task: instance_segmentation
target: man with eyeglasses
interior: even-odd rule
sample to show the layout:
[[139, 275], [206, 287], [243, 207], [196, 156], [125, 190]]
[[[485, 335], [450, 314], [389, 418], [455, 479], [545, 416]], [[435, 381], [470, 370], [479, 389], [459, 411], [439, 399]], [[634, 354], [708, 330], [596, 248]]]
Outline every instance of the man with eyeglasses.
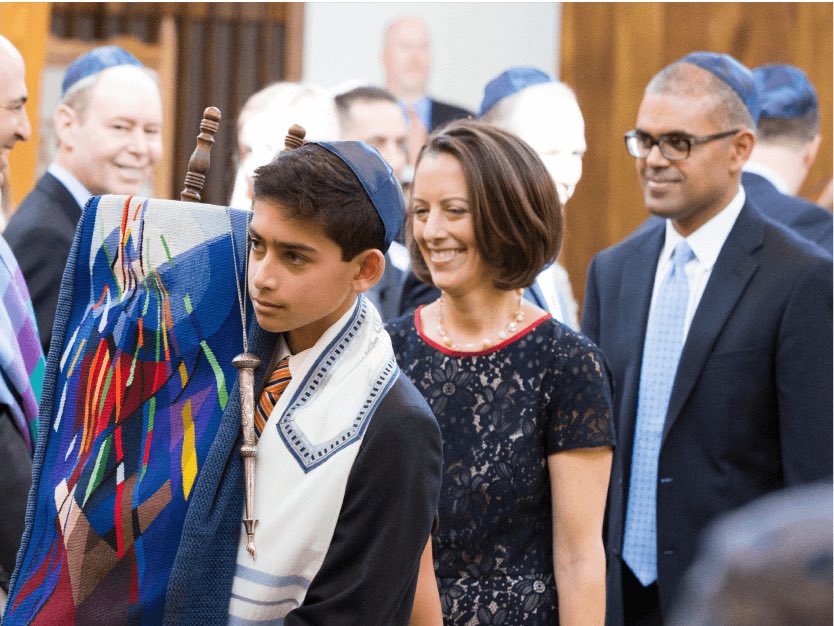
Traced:
[[651, 220], [623, 242], [598, 254], [590, 264], [582, 330], [603, 349], [613, 373], [618, 440], [609, 496], [607, 547], [609, 553], [608, 624], [662, 624], [669, 614], [682, 577], [696, 555], [699, 533], [715, 516], [784, 486], [831, 478], [832, 461], [832, 264], [828, 255], [762, 215], [746, 198], [740, 180], [742, 168], [753, 149], [759, 104], [751, 71], [728, 55], [697, 51], [664, 68], [648, 84], [637, 115], [636, 128], [625, 135], [626, 150], [634, 156], [646, 206], [658, 219]]

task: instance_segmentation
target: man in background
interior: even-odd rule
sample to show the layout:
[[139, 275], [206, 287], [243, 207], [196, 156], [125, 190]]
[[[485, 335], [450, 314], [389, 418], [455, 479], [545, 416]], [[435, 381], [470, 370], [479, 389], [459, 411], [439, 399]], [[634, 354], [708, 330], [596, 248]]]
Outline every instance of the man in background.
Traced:
[[305, 140], [310, 141], [333, 140], [339, 136], [339, 124], [332, 94], [321, 87], [313, 84], [279, 81], [266, 86], [249, 97], [240, 112], [237, 121], [238, 166], [229, 205], [238, 208], [252, 208], [254, 172], [257, 168], [270, 162], [284, 147], [288, 129], [296, 123], [306, 130]]
[[96, 49], [72, 61], [62, 82], [62, 98], [52, 117], [58, 142], [56, 158], [23, 201], [9, 222], [5, 235], [19, 262], [31, 294], [44, 351], [48, 352], [61, 281], [82, 209], [91, 196], [106, 194], [137, 194], [150, 179], [162, 153], [162, 105], [158, 85], [141, 63], [127, 51], [112, 45]]
[[757, 129], [757, 142], [742, 174], [742, 183], [751, 201], [770, 218], [789, 227], [800, 235], [821, 246], [831, 254], [832, 250], [832, 214], [821, 207], [796, 195], [806, 178], [816, 158], [821, 141], [818, 103], [815, 89], [803, 71], [791, 65], [773, 64], [757, 67], [753, 72], [761, 104], [761, 112]]
[[[0, 475], [0, 580], [0, 616], [24, 527], [25, 514], [32, 469], [31, 456], [33, 451], [38, 407], [44, 371], [44, 362], [27, 288], [14, 257], [4, 238], [0, 235], [0, 457], [2, 464]], [[9, 40], [0, 35], [0, 162], [0, 177], [5, 175], [8, 154], [17, 142], [29, 140], [31, 128], [24, 106], [29, 95], [24, 81], [25, 69], [23, 57]]]
[[431, 98], [428, 94], [428, 84], [432, 62], [429, 33], [424, 21], [412, 16], [406, 16], [393, 21], [386, 30], [382, 55], [386, 87], [399, 101], [409, 120], [409, 163], [412, 167], [428, 133], [444, 123], [451, 120], [472, 115], [472, 113], [460, 107]]
[[[530, 67], [513, 67], [502, 73], [487, 85], [484, 98], [479, 111], [479, 118], [516, 135], [529, 144], [542, 160], [555, 183], [563, 211], [582, 175], [582, 160], [587, 148], [584, 132], [584, 120], [573, 90], [541, 70]], [[532, 294], [540, 307], [551, 312], [555, 318], [578, 331], [578, 308], [567, 272], [557, 261], [541, 272], [531, 288]]]
[[[390, 93], [378, 87], [367, 86], [355, 88], [334, 98], [339, 117], [342, 140], [362, 141], [376, 148], [391, 167], [401, 184], [408, 165], [408, 128], [397, 99]], [[400, 243], [394, 240], [385, 255], [385, 272], [379, 282], [364, 294], [374, 303], [385, 321], [398, 317], [402, 276], [409, 266], [408, 250]]]
[[383, 89], [371, 86], [361, 86], [336, 96], [335, 101], [339, 118], [341, 135], [342, 140], [354, 140], [363, 141], [376, 148], [391, 167], [398, 179], [402, 184], [407, 164], [408, 148], [408, 131], [405, 119], [394, 95]]
[[0, 36], [0, 193], [4, 194], [0, 202], [0, 233], [2, 231], [7, 219], [6, 209], [10, 200], [8, 196], [8, 154], [17, 141], [27, 141], [31, 134], [31, 127], [24, 106], [29, 96], [24, 81], [24, 62], [19, 52], [7, 38]]

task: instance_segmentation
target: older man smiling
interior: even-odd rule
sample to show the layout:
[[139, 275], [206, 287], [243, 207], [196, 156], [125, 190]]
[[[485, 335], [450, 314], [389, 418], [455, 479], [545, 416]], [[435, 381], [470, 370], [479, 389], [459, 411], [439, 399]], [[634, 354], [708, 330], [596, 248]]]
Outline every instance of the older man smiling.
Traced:
[[44, 351], [48, 351], [61, 280], [82, 208], [91, 196], [109, 193], [136, 195], [150, 179], [162, 153], [162, 107], [159, 89], [153, 78], [137, 59], [121, 48], [110, 46], [95, 49], [71, 62], [62, 83], [62, 99], [52, 116], [59, 145], [56, 158], [10, 220], [5, 235], [17, 258], [30, 289]]

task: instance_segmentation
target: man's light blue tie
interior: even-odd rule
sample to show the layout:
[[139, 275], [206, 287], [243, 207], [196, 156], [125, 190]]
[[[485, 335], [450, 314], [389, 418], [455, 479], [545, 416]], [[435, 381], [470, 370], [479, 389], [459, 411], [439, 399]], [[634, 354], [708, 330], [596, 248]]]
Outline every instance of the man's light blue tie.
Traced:
[[626, 513], [623, 558], [639, 581], [646, 586], [657, 580], [656, 506], [658, 463], [662, 434], [672, 388], [681, 352], [689, 289], [683, 266], [695, 256], [685, 239], [674, 248], [671, 270], [662, 281], [651, 310], [646, 331], [638, 395], [638, 406]]

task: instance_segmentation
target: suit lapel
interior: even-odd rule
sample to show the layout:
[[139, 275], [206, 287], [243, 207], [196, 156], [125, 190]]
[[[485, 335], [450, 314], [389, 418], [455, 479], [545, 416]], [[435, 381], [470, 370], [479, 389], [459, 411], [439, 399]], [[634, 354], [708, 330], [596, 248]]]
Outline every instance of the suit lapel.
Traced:
[[761, 246], [764, 234], [764, 224], [747, 201], [720, 252], [692, 321], [681, 355], [664, 425], [663, 436], [664, 441], [694, 387], [718, 337], [759, 264], [752, 253]]

